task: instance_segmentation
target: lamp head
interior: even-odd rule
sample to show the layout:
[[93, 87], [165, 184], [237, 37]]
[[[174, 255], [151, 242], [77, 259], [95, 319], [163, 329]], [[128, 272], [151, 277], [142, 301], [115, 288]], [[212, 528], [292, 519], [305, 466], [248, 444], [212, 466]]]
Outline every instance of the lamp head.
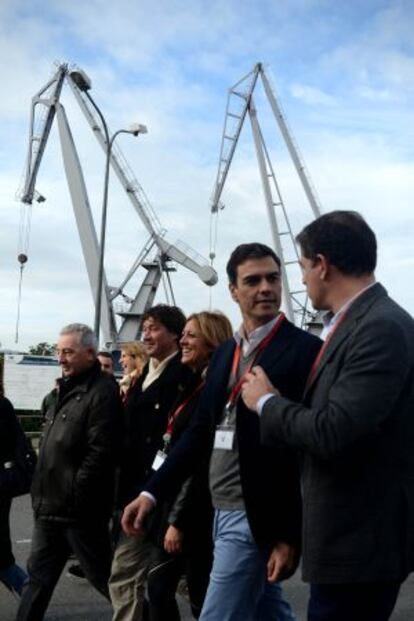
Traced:
[[36, 190], [34, 192], [34, 199], [39, 203], [45, 202], [46, 200], [46, 198]]
[[132, 123], [129, 127], [129, 132], [136, 136], [141, 133], [142, 134], [144, 134], [148, 133], [147, 126], [143, 124], [136, 123]]
[[85, 92], [91, 89], [91, 80], [83, 70], [79, 69], [75, 69], [70, 71], [69, 75], [72, 80], [81, 91]]

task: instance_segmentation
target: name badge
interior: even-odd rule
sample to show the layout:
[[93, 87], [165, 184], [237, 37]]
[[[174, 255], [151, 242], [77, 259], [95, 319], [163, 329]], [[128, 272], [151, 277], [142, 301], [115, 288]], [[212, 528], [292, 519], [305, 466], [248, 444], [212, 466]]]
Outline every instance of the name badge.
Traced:
[[166, 453], [162, 452], [164, 451], [158, 450], [153, 462], [152, 467], [153, 470], [156, 471], [160, 468], [165, 461], [167, 457]]
[[215, 433], [214, 446], [215, 449], [232, 450], [234, 442], [234, 428], [227, 426], [218, 426]]

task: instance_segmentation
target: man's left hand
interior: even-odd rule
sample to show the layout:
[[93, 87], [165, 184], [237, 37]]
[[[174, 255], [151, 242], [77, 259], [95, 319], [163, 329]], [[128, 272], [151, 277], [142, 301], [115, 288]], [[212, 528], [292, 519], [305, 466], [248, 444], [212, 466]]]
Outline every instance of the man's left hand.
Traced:
[[276, 395], [281, 393], [272, 385], [263, 369], [259, 366], [255, 366], [250, 373], [246, 374], [242, 388], [242, 398], [248, 408], [254, 411], [257, 411], [257, 404], [260, 398], [266, 394], [271, 393]]
[[267, 578], [269, 582], [274, 583], [289, 578], [295, 571], [297, 567], [299, 559], [299, 555], [297, 549], [286, 543], [280, 542], [275, 545], [271, 552], [267, 565]]

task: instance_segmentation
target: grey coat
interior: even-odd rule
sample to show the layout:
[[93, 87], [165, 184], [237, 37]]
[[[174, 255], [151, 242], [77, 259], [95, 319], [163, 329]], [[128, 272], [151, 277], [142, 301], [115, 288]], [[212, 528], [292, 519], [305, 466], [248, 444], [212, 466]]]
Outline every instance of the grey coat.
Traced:
[[384, 288], [377, 283], [361, 295], [352, 305], [325, 350], [311, 383], [306, 390], [303, 406], [281, 397], [274, 397], [265, 404], [261, 419], [262, 440], [267, 444], [283, 441], [303, 451], [303, 575], [305, 580], [315, 583], [353, 583], [401, 580], [414, 568], [414, 320], [389, 297]]

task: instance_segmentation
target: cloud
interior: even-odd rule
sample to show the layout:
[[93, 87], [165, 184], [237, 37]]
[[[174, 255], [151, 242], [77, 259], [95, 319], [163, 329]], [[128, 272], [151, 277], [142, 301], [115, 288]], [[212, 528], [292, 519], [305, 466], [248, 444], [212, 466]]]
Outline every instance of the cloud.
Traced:
[[[409, 282], [413, 226], [413, 61], [412, 37], [413, 12], [409, 2], [376, 3], [327, 3], [323, 0], [295, 0], [288, 3], [260, 2], [185, 2], [165, 0], [109, 3], [97, 0], [85, 3], [35, 1], [0, 2], [0, 70], [6, 85], [0, 103], [0, 195], [2, 222], [0, 233], [1, 300], [0, 339], [4, 345], [13, 345], [16, 312], [19, 206], [14, 199], [26, 155], [31, 98], [52, 75], [55, 58], [76, 63], [90, 75], [93, 85], [92, 94], [102, 109], [112, 131], [136, 121], [148, 124], [149, 133], [136, 139], [122, 135], [117, 139], [137, 179], [143, 186], [171, 240], [180, 238], [208, 257], [210, 229], [209, 199], [215, 178], [227, 90], [261, 59], [274, 70], [279, 99], [325, 210], [348, 207], [362, 212], [378, 233], [380, 249], [380, 276], [392, 285], [392, 293], [413, 312], [414, 304]], [[54, 341], [60, 326], [73, 320], [92, 322], [93, 304], [61, 160], [57, 131], [53, 128], [39, 174], [38, 187], [48, 202], [33, 207], [29, 260], [24, 277], [21, 332], [21, 346], [44, 340]], [[272, 243], [250, 128], [248, 123], [242, 134], [223, 197], [226, 207], [219, 215], [216, 267], [222, 280], [211, 292], [193, 275], [180, 268], [172, 275], [178, 303], [188, 312], [207, 307], [211, 296], [213, 306], [224, 309], [237, 325], [239, 313], [227, 294], [224, 263], [235, 244], [254, 239]], [[109, 284], [119, 284], [148, 236], [114, 174], [110, 176], [106, 266]], [[260, 89], [255, 97], [260, 120], [294, 233], [313, 217], [274, 119]], [[93, 213], [99, 228], [105, 156], [66, 87], [62, 95], [81, 160]], [[133, 296], [139, 283], [138, 274], [126, 291]]]
[[318, 89], [309, 86], [293, 83], [290, 88], [292, 96], [302, 101], [307, 104], [311, 105], [315, 105], [330, 106], [335, 105], [335, 98], [330, 95], [325, 93]]

